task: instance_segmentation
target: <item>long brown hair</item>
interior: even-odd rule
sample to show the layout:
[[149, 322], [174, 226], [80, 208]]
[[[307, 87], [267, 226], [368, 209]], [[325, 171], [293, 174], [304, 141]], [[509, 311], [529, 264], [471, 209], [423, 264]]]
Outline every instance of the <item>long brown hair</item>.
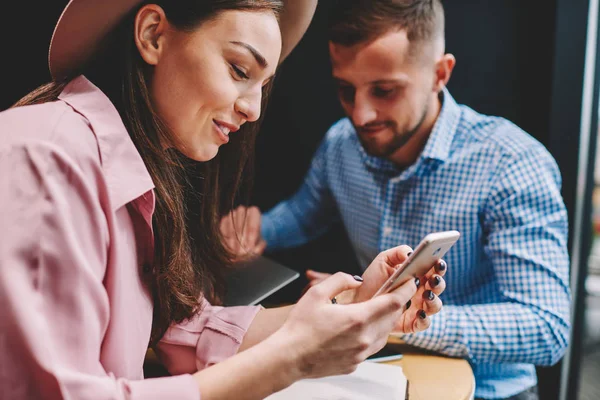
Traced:
[[[232, 257], [224, 247], [219, 228], [220, 217], [241, 200], [247, 200], [247, 193], [252, 185], [255, 140], [260, 122], [246, 123], [236, 135], [232, 135], [228, 144], [220, 149], [218, 154], [212, 161], [201, 163], [191, 161], [175, 150], [163, 150], [162, 142], [172, 143], [172, 136], [155, 111], [150, 98], [148, 84], [152, 69], [143, 60], [136, 48], [132, 33], [136, 9], [116, 29], [104, 49], [81, 71], [109, 97], [117, 109], [155, 184], [156, 206], [153, 221], [155, 241], [153, 269], [147, 276], [154, 300], [154, 313], [151, 344], [157, 343], [172, 323], [180, 322], [193, 316], [201, 307], [203, 298], [218, 304], [222, 293], [221, 270], [231, 264]], [[179, 29], [189, 30], [227, 10], [269, 11], [278, 16], [282, 6], [281, 0], [156, 0], [145, 2], [156, 4], [162, 7], [170, 23]], [[67, 82], [52, 82], [37, 89], [20, 100], [15, 106], [29, 105], [56, 100]], [[263, 95], [263, 111], [266, 104], [270, 85], [266, 86]]]

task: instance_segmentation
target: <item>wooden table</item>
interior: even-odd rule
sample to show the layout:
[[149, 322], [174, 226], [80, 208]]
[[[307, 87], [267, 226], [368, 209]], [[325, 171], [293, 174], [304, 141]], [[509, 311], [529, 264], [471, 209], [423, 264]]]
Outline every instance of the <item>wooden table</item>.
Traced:
[[467, 361], [463, 360], [429, 355], [409, 354], [405, 354], [401, 360], [389, 362], [386, 364], [398, 365], [402, 367], [404, 374], [409, 382], [409, 400], [470, 400], [474, 398], [475, 383], [473, 374], [470, 366]]
[[402, 344], [391, 337], [389, 343], [396, 345], [403, 355], [402, 360], [386, 362], [388, 364], [401, 366], [409, 384], [409, 400], [473, 400], [475, 391], [475, 381], [472, 369], [466, 360], [446, 357], [433, 354], [425, 354], [421, 351]]

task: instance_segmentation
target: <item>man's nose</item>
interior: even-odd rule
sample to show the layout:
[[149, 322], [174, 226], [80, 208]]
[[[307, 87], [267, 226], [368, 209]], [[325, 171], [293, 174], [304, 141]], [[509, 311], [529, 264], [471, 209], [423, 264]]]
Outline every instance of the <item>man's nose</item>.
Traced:
[[357, 95], [351, 117], [353, 122], [357, 126], [362, 126], [367, 124], [376, 120], [377, 116], [376, 108], [367, 101], [360, 100]]

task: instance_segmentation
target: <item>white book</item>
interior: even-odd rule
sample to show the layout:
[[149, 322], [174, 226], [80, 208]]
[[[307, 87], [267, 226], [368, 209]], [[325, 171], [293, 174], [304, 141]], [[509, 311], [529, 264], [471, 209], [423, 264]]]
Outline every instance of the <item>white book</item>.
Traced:
[[264, 400], [406, 400], [407, 381], [400, 366], [382, 364], [371, 362], [363, 362], [358, 367], [356, 371], [347, 375], [341, 375], [315, 379], [309, 379], [298, 381], [287, 388], [268, 397]]

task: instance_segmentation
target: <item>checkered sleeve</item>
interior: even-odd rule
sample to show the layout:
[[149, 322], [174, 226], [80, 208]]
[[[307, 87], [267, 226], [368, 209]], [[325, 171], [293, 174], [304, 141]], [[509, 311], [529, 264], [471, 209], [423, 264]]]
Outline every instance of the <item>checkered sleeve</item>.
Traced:
[[468, 358], [476, 363], [499, 363], [508, 362], [553, 365], [561, 358], [568, 344], [570, 325], [570, 297], [568, 275], [569, 261], [567, 249], [567, 216], [560, 192], [560, 174], [554, 160], [541, 146], [533, 146], [517, 156], [505, 156], [500, 164], [495, 182], [483, 210], [483, 228], [485, 252], [491, 262], [500, 294], [499, 298], [482, 298], [480, 304], [445, 306], [441, 312], [432, 318], [432, 326], [429, 330], [405, 337], [409, 344], [455, 356]]
[[340, 217], [327, 182], [326, 163], [327, 150], [330, 143], [328, 134], [317, 151], [311, 163], [309, 170], [301, 187], [292, 197], [278, 204], [262, 216], [261, 233], [270, 251], [300, 246], [325, 233]]

